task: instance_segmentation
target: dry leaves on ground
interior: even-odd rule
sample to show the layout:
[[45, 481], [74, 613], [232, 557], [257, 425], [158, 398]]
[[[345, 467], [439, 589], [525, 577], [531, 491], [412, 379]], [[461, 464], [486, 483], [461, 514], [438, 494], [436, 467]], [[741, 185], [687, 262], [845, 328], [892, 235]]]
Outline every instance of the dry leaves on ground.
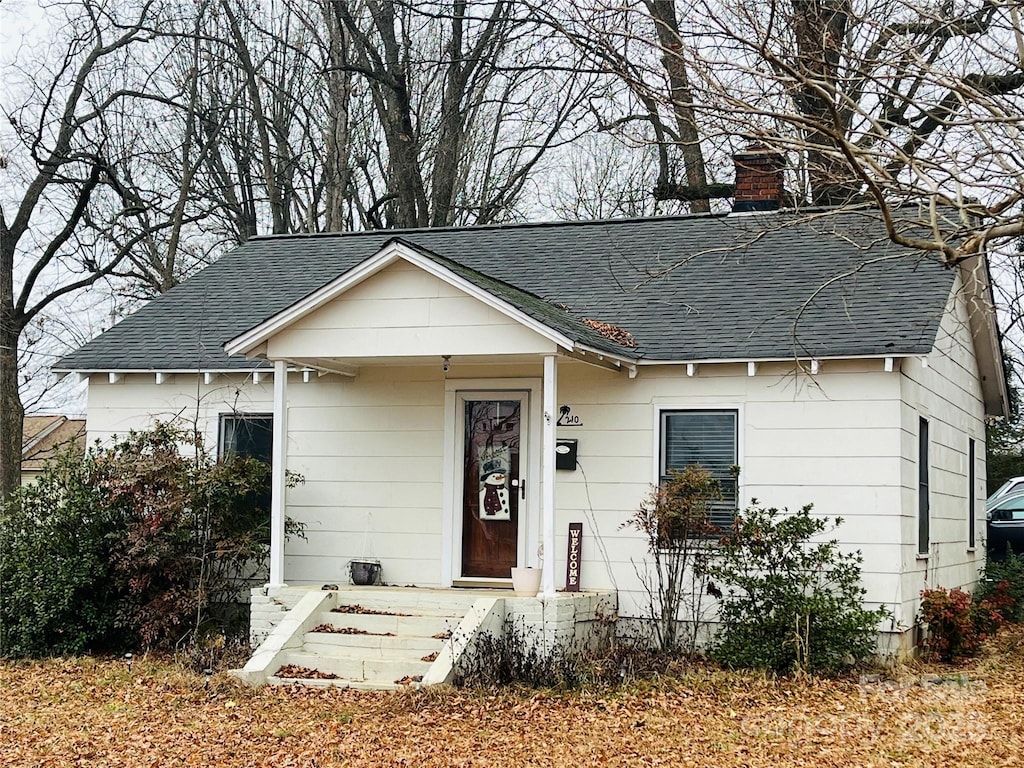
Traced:
[[521, 691], [486, 693], [445, 689], [378, 693], [286, 687], [250, 689], [218, 674], [206, 690], [203, 678], [154, 659], [137, 659], [130, 671], [123, 662], [83, 659], [0, 663], [0, 739], [4, 766], [42, 768], [58, 766], [216, 766], [223, 768], [258, 766], [636, 766], [883, 766], [1017, 766], [1024, 756], [1024, 735], [1019, 727], [1024, 696], [1024, 631], [1002, 635], [987, 656], [959, 669], [910, 667], [875, 682], [783, 679], [700, 670], [615, 692], [554, 693]]

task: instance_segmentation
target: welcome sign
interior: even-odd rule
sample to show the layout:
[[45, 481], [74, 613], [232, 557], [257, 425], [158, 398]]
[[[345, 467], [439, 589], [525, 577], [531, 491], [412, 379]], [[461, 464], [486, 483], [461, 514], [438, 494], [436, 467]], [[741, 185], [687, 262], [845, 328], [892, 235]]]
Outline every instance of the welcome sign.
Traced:
[[570, 523], [568, 529], [567, 562], [566, 584], [565, 591], [570, 592], [580, 592], [580, 581], [582, 546], [582, 523]]

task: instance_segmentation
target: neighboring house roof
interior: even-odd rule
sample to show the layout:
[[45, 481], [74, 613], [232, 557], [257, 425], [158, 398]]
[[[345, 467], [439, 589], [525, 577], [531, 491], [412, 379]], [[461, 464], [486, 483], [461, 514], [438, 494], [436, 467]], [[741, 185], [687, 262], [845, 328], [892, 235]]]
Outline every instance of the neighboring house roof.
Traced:
[[[638, 361], [703, 361], [926, 354], [931, 350], [955, 274], [923, 256], [891, 244], [876, 217], [863, 211], [731, 216], [688, 216], [650, 219], [255, 237], [59, 362], [56, 370], [222, 370], [251, 368], [260, 363], [226, 355], [222, 345], [271, 318], [375, 255], [389, 242], [396, 239], [571, 338]], [[620, 345], [599, 332], [611, 328], [631, 333], [635, 346]]]
[[25, 417], [23, 424], [22, 472], [43, 470], [46, 463], [65, 449], [69, 447], [84, 454], [86, 445], [86, 424], [84, 419], [74, 419], [61, 415], [39, 415]]

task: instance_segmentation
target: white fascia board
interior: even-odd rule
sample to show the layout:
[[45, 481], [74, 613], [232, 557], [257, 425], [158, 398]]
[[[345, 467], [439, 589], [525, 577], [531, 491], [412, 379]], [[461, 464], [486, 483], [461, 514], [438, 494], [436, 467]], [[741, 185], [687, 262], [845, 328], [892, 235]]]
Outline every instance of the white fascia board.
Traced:
[[602, 350], [586, 345], [576, 343], [573, 347], [574, 350], [584, 356], [592, 356], [602, 360], [610, 361], [617, 365], [627, 369], [634, 368], [640, 361], [636, 359], [620, 355], [615, 353]]
[[152, 376], [157, 373], [169, 375], [181, 374], [190, 375], [200, 375], [208, 373], [222, 375], [230, 375], [234, 374], [247, 375], [251, 374], [255, 369], [265, 373], [273, 373], [273, 367], [264, 365], [257, 368], [139, 368], [52, 369], [52, 373], [66, 375], [76, 375], [87, 379], [90, 375], [115, 373], [119, 375], [142, 374]]
[[631, 362], [636, 365], [645, 366], [672, 365], [676, 366], [718, 364], [735, 364], [791, 363], [798, 360], [809, 364], [813, 359], [820, 363], [826, 360], [867, 360], [902, 359], [916, 357], [920, 357], [920, 354], [903, 353], [890, 354], [838, 355], [837, 356], [819, 355], [813, 357], [805, 356], [772, 357], [762, 358], [741, 357], [733, 358], [719, 358], [676, 360], [639, 359]]
[[355, 267], [259, 325], [226, 343], [224, 349], [228, 355], [245, 354], [285, 328], [400, 259], [412, 264], [462, 291], [563, 348], [571, 350], [576, 346], [571, 339], [527, 315], [503, 300], [484, 290], [428, 257], [399, 242], [390, 242], [373, 255]]
[[564, 349], [572, 351], [577, 346], [572, 339], [527, 315], [507, 302], [479, 287], [429, 258], [407, 248], [402, 247], [407, 255], [403, 254], [404, 258], [429, 273], [463, 291], [474, 298], [551, 341]]
[[322, 306], [337, 296], [393, 263], [399, 256], [393, 244], [387, 245], [374, 255], [277, 314], [234, 339], [229, 340], [223, 347], [228, 355], [246, 354], [287, 326]]

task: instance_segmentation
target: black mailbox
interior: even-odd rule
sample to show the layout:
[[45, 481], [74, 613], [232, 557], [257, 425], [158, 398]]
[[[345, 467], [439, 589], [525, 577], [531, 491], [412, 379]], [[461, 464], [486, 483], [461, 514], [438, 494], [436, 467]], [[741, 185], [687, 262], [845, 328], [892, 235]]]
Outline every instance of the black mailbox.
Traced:
[[557, 439], [555, 451], [555, 467], [559, 470], [575, 470], [577, 463], [577, 447], [578, 441], [575, 439]]

